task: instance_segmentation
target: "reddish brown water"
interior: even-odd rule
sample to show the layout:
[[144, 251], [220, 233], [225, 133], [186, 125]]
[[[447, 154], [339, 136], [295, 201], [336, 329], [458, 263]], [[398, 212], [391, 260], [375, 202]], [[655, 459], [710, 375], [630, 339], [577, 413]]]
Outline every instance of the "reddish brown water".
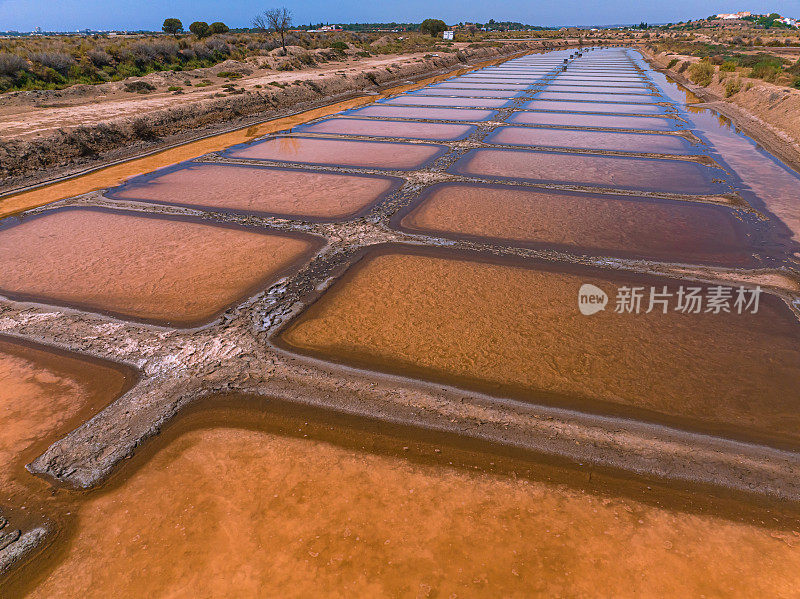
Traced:
[[317, 238], [228, 226], [216, 226], [202, 222], [143, 216], [92, 209], [65, 209], [44, 214], [0, 231], [0, 293], [50, 303], [74, 305], [93, 311], [101, 311], [136, 319], [183, 326], [199, 324], [294, 269], [297, 264], [308, 259], [321, 243]]
[[349, 113], [347, 115], [369, 117], [419, 119], [465, 121], [479, 121], [488, 120], [497, 113], [493, 110], [463, 109], [427, 107], [419, 107], [380, 105], [372, 105]]
[[161, 203], [253, 213], [271, 214], [319, 219], [336, 219], [349, 217], [359, 213], [382, 198], [386, 193], [398, 187], [399, 180], [387, 177], [362, 176], [294, 170], [208, 164], [192, 164], [180, 169], [133, 181], [108, 195], [113, 198], [142, 200]]
[[668, 131], [676, 128], [678, 121], [657, 117], [614, 116], [566, 113], [555, 113], [527, 111], [514, 113], [505, 121], [509, 123], [583, 127], [598, 127], [628, 129], [660, 131]]
[[50, 444], [94, 415], [130, 387], [134, 378], [133, 373], [102, 362], [83, 360], [73, 355], [22, 344], [0, 336], [0, 456], [0, 489], [2, 502], [13, 498], [17, 504], [30, 498], [31, 490], [40, 491], [44, 485], [24, 470], [24, 465], [35, 458]]
[[486, 238], [512, 245], [554, 246], [568, 251], [693, 263], [722, 263], [736, 266], [751, 262], [749, 243], [744, 227], [733, 211], [723, 207], [661, 200], [533, 190], [523, 188], [454, 184], [441, 184], [424, 195], [421, 202], [400, 221], [401, 227], [410, 231], [457, 237]]
[[427, 144], [408, 144], [389, 142], [292, 137], [277, 137], [229, 151], [227, 155], [233, 158], [263, 160], [294, 163], [338, 165], [383, 169], [399, 169], [408, 170], [423, 167], [445, 152], [445, 147]]
[[467, 125], [440, 123], [423, 123], [373, 120], [369, 119], [333, 118], [301, 127], [297, 130], [307, 133], [385, 137], [433, 140], [456, 140], [465, 137], [475, 130], [475, 126]]
[[595, 473], [589, 485], [584, 474], [549, 465], [528, 463], [417, 440], [316, 425], [299, 419], [283, 419], [279, 429], [252, 416], [240, 426], [224, 424], [227, 412], [216, 426], [182, 426], [147, 461], [134, 458], [137, 469], [103, 493], [95, 493], [76, 508], [78, 531], [55, 562], [33, 582], [30, 597], [299, 597], [320, 596], [363, 597], [592, 596], [789, 596], [794, 588], [800, 555], [794, 519], [766, 526], [758, 517], [716, 516], [719, 502], [725, 513], [736, 508], [721, 500], [694, 505], [690, 499], [656, 486], [648, 488]]
[[461, 174], [547, 182], [554, 182], [610, 188], [645, 191], [655, 191], [697, 195], [723, 193], [726, 189], [712, 182], [712, 178], [721, 178], [726, 175], [723, 171], [687, 161], [570, 154], [513, 150], [489, 149], [477, 149], [469, 152], [451, 167], [452, 172]]
[[[368, 255], [280, 335], [282, 343], [298, 351], [374, 370], [393, 372], [532, 401], [544, 401], [604, 412], [621, 412], [713, 431], [728, 430], [740, 435], [800, 442], [800, 396], [797, 385], [800, 375], [800, 323], [780, 299], [762, 296], [758, 313], [687, 314], [671, 310], [664, 314], [658, 305], [653, 312], [634, 314], [614, 314], [616, 291], [620, 286], [667, 287], [674, 292], [685, 282], [584, 268], [537, 267], [490, 258], [423, 250], [395, 249]], [[595, 284], [611, 296], [606, 310], [586, 317], [577, 310], [578, 290], [585, 283]]]
[[663, 154], [700, 154], [701, 147], [680, 136], [672, 135], [625, 133], [522, 127], [500, 127], [485, 138], [486, 143], [511, 145], [591, 149]]
[[383, 105], [435, 106], [450, 107], [483, 108], [501, 108], [508, 105], [510, 101], [500, 98], [469, 98], [467, 97], [457, 98], [429, 96], [401, 95], [382, 102]]
[[587, 93], [583, 92], [579, 93], [548, 91], [544, 91], [536, 94], [536, 99], [543, 100], [556, 100], [579, 101], [622, 103], [637, 103], [652, 104], [663, 100], [656, 96], [608, 93]]
[[655, 105], [630, 104], [605, 102], [601, 103], [585, 102], [557, 101], [555, 100], [532, 100], [522, 105], [522, 109], [563, 111], [572, 112], [587, 112], [631, 114], [661, 114], [666, 111], [662, 106]]

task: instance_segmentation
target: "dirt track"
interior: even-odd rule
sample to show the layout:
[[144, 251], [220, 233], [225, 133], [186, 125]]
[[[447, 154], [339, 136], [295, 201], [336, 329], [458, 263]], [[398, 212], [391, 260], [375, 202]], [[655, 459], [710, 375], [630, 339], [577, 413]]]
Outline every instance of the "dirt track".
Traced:
[[[373, 93], [384, 87], [452, 69], [457, 66], [543, 48], [542, 44], [512, 43], [497, 47], [465, 48], [456, 53], [394, 56], [329, 63], [324, 67], [296, 72], [261, 72], [232, 82], [240, 93], [222, 94], [223, 81], [182, 94], [160, 93], [142, 96], [118, 90], [120, 84], [105, 84], [91, 88], [79, 86], [58, 92], [27, 92], [8, 95], [0, 101], [0, 122], [9, 133], [0, 138], [0, 193], [108, 162], [126, 158], [239, 126], [243, 126], [356, 94]], [[213, 68], [217, 71], [246, 69], [246, 64], [227, 61]], [[185, 79], [185, 73], [169, 73]], [[160, 72], [147, 77], [165, 77]]]

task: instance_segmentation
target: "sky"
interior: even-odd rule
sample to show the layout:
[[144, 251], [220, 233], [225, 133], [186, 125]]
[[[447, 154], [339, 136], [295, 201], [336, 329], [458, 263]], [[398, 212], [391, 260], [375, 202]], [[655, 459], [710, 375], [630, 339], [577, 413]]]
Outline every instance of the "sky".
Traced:
[[195, 19], [208, 22], [222, 21], [232, 27], [248, 27], [254, 15], [266, 9], [284, 5], [294, 13], [294, 24], [352, 22], [419, 22], [426, 18], [439, 18], [451, 24], [463, 21], [485, 22], [492, 18], [498, 21], [515, 21], [548, 26], [573, 25], [596, 25], [646, 22], [655, 23], [675, 22], [719, 13], [746, 10], [756, 13], [777, 12], [785, 16], [800, 17], [800, 2], [796, 0], [669, 0], [511, 0], [495, 3], [473, 0], [285, 0], [236, 0], [225, 2], [206, 0], [138, 0], [0, 0], [0, 30], [32, 31], [36, 26], [48, 31], [71, 31], [82, 29], [158, 30], [166, 17], [180, 18], [186, 28]]

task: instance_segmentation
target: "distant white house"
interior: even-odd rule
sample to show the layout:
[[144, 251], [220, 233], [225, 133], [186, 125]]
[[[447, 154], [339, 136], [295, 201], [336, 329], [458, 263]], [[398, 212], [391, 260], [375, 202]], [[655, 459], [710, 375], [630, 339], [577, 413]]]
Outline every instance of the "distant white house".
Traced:
[[751, 12], [747, 11], [741, 11], [743, 12], [731, 13], [721, 13], [716, 15], [716, 19], [727, 20], [736, 20], [751, 16]]
[[446, 40], [453, 40], [454, 38], [454, 31], [450, 30], [443, 32], [443, 39]]
[[783, 17], [779, 19], [778, 20], [778, 21], [787, 25], [794, 27], [798, 27], [798, 20], [787, 17]]

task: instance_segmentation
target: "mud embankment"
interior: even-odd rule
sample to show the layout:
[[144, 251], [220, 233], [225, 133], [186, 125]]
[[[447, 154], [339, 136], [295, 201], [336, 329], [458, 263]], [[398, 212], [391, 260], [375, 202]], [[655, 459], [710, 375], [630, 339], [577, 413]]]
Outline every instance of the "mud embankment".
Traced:
[[[705, 87], [693, 84], [687, 77], [688, 72], [680, 73], [678, 69], [685, 60], [696, 60], [691, 57], [668, 54], [655, 54], [645, 46], [637, 48], [653, 66], [690, 90], [709, 106], [734, 121], [739, 128], [793, 168], [800, 171], [800, 91], [731, 73], [724, 73], [729, 76], [720, 80], [720, 73], [713, 75], [712, 83]], [[726, 85], [730, 80], [740, 81], [742, 89], [726, 98]], [[680, 60], [672, 68], [667, 68], [668, 63], [676, 57]]]
[[312, 79], [303, 79], [301, 72], [295, 81], [283, 87], [272, 87], [180, 105], [146, 113], [58, 131], [32, 140], [0, 140], [0, 190], [7, 190], [44, 179], [37, 171], [48, 169], [48, 178], [58, 173], [53, 170], [85, 168], [101, 161], [121, 159], [219, 131], [222, 126], [241, 125], [279, 115], [291, 110], [306, 108], [366, 91], [379, 89], [400, 81], [415, 79], [460, 65], [509, 56], [522, 52], [547, 49], [542, 43], [510, 43], [495, 47], [467, 48], [451, 54], [430, 55], [422, 60], [397, 61], [389, 68], [367, 68], [357, 73], [332, 72]]

